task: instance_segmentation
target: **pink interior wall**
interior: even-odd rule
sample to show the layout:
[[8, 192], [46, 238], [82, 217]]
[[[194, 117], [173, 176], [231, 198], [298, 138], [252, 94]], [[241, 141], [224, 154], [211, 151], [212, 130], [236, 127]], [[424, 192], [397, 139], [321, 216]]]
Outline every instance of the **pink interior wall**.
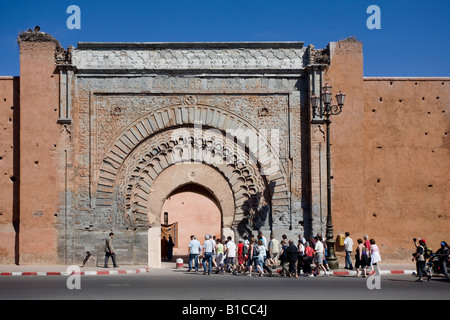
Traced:
[[168, 224], [178, 222], [178, 247], [174, 248], [173, 255], [186, 255], [188, 252], [188, 245], [192, 234], [196, 235], [198, 240], [203, 244], [205, 234], [215, 235], [221, 237], [221, 213], [215, 202], [203, 195], [193, 192], [180, 192], [167, 199], [163, 206], [161, 217], [161, 222], [164, 223], [164, 212], [168, 212]]

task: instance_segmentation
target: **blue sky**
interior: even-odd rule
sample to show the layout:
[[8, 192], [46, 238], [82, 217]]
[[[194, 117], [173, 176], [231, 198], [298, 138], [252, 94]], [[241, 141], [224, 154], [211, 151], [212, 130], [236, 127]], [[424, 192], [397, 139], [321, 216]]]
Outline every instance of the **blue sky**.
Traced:
[[[83, 41], [104, 42], [184, 42], [239, 41], [304, 41], [305, 45], [313, 44], [317, 48], [324, 48], [328, 43], [354, 36], [364, 44], [364, 76], [450, 76], [450, 64], [448, 60], [450, 49], [450, 0], [419, 0], [352, 0], [348, 1], [330, 0], [315, 1], [297, 0], [157, 0], [138, 1], [96, 0], [19, 0], [13, 1], [1, 0], [0, 7], [0, 75], [19, 75], [19, 52], [16, 40], [19, 32], [40, 25], [42, 31], [52, 34], [65, 48]], [[65, 12], [70, 5], [78, 5], [81, 11], [81, 30], [68, 30], [66, 22], [71, 15]], [[377, 5], [381, 11], [381, 29], [369, 30], [365, 22], [371, 15], [365, 12], [370, 5]]]

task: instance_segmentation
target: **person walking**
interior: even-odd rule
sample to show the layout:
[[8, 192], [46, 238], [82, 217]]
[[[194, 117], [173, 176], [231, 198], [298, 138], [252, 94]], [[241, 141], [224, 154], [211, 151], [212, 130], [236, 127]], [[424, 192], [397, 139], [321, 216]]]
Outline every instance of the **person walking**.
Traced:
[[371, 265], [370, 264], [370, 242], [369, 237], [368, 235], [364, 235], [364, 246], [366, 250], [367, 258], [367, 266]]
[[236, 275], [236, 257], [238, 249], [237, 248], [236, 244], [232, 241], [232, 237], [228, 236], [227, 238], [226, 251], [225, 253], [227, 258], [226, 259], [227, 271], [233, 273], [233, 275]]
[[375, 270], [376, 275], [379, 275], [380, 274], [380, 270], [378, 264], [381, 260], [381, 256], [379, 248], [376, 244], [374, 239], [370, 239], [370, 245], [371, 243], [370, 250], [370, 257], [371, 261], [370, 264], [372, 268], [372, 270]]
[[275, 237], [273, 233], [272, 233], [270, 237], [269, 248], [269, 257], [268, 262], [271, 264], [272, 268], [276, 268], [276, 267], [278, 263], [278, 257], [280, 250], [280, 246], [279, 242]]
[[[260, 257], [261, 255], [264, 259], [263, 263], [261, 267], [268, 273], [269, 273], [269, 276], [272, 276], [272, 271], [267, 265], [267, 260], [268, 248], [267, 239], [264, 237], [262, 232], [260, 231], [258, 234], [258, 240], [261, 240], [263, 248], [259, 247], [260, 251], [263, 249], [263, 252], [260, 252]], [[259, 241], [258, 244], [259, 246]]]
[[[212, 266], [212, 258], [214, 250], [215, 249], [213, 240], [212, 240], [210, 235], [205, 235], [205, 240], [203, 246], [203, 256], [202, 263], [204, 270], [204, 275], [206, 274], [210, 275], [211, 274]], [[207, 269], [207, 262], [208, 264], [208, 272]]]
[[250, 242], [247, 235], [244, 235], [243, 240], [243, 249], [242, 253], [243, 259], [243, 265], [245, 270], [248, 271], [248, 263], [250, 246]]
[[280, 263], [282, 268], [281, 271], [281, 276], [286, 276], [289, 274], [288, 265], [289, 264], [287, 252], [288, 245], [286, 243], [284, 239], [281, 242], [281, 248], [279, 256]]
[[436, 254], [442, 267], [444, 274], [444, 276], [448, 278], [449, 277], [447, 267], [448, 260], [449, 258], [450, 250], [446, 242], [447, 241], [441, 241], [441, 248], [436, 251]]
[[108, 268], [109, 257], [111, 257], [113, 263], [113, 267], [116, 268], [119, 266], [116, 263], [116, 258], [115, 249], [113, 243], [113, 241], [114, 233], [111, 232], [106, 240], [105, 251], [105, 255], [104, 268]]
[[252, 265], [254, 264], [256, 269], [257, 267], [258, 269], [259, 249], [258, 245], [253, 237], [251, 238], [250, 239], [250, 243], [248, 257], [247, 265], [248, 271], [248, 276], [251, 276], [252, 274]]
[[[330, 269], [326, 258], [328, 255], [328, 249], [326, 241], [322, 241], [324, 240], [320, 241], [322, 242], [324, 249], [324, 254], [323, 265], [326, 271], [330, 271]], [[322, 239], [324, 239], [320, 236], [317, 236]]]
[[298, 259], [298, 249], [295, 245], [293, 240], [289, 240], [289, 245], [287, 249], [286, 250], [288, 258], [289, 266], [289, 276], [292, 277], [298, 278], [298, 276], [296, 272], [296, 263]]
[[191, 238], [188, 248], [188, 253], [189, 257], [188, 264], [188, 272], [192, 272], [192, 260], [194, 260], [194, 264], [195, 272], [197, 272], [199, 263], [198, 262], [198, 258], [201, 251], [201, 243], [196, 239], [195, 235], [191, 235], [190, 240]]
[[302, 260], [303, 266], [304, 267], [303, 272], [304, 270], [304, 276], [313, 277], [315, 276], [312, 273], [312, 269], [311, 265], [313, 261], [315, 253], [309, 242], [307, 241], [305, 244], [305, 254]]
[[216, 240], [215, 254], [216, 266], [216, 272], [214, 273], [218, 274], [220, 272], [224, 272], [224, 246], [220, 238], [219, 238], [217, 239]]
[[[214, 267], [217, 268], [216, 257], [216, 252], [217, 251], [213, 250], [212, 257], [212, 262]], [[213, 247], [216, 248], [216, 238], [215, 234], [213, 237], [210, 233], [210, 238], [213, 243]]]
[[297, 276], [299, 276], [300, 275], [302, 270], [303, 270], [303, 259], [305, 252], [305, 247], [301, 238], [299, 238], [298, 243], [298, 251], [297, 270]]
[[243, 273], [245, 269], [245, 265], [244, 248], [244, 241], [243, 239], [239, 239], [237, 247], [237, 259], [238, 265], [237, 269], [239, 270], [239, 273]]
[[428, 273], [425, 267], [426, 264], [426, 260], [424, 256], [426, 243], [425, 239], [420, 239], [419, 237], [419, 246], [417, 246], [416, 241], [416, 239], [412, 239], [414, 240], [414, 244], [416, 248], [416, 252], [413, 254], [413, 258], [412, 261], [416, 260], [416, 265], [417, 273], [419, 278], [418, 278], [417, 282], [423, 282], [423, 276], [425, 276], [429, 277]]
[[367, 263], [368, 257], [367, 259], [366, 249], [361, 238], [357, 240], [358, 245], [356, 249], [355, 259], [355, 263], [356, 273], [355, 277], [359, 277], [359, 272], [361, 268], [361, 273], [363, 273], [363, 277], [367, 277], [367, 268], [366, 270]]
[[267, 251], [268, 249], [268, 242], [265, 236], [264, 236], [262, 231], [259, 231], [258, 234], [258, 239], [262, 240], [264, 246]]
[[344, 248], [345, 252], [345, 269], [352, 270], [353, 270], [351, 255], [353, 251], [353, 241], [350, 237], [350, 233], [349, 232], [345, 232]]
[[324, 265], [324, 246], [322, 242], [322, 237], [320, 236], [316, 236], [315, 238], [316, 242], [315, 247], [315, 262], [316, 266], [315, 275], [318, 276], [321, 268], [324, 272], [324, 277], [327, 277], [328, 275], [326, 271], [327, 271]]
[[259, 272], [259, 277], [263, 276], [264, 272], [264, 268], [266, 259], [266, 248], [264, 245], [264, 241], [261, 239], [259, 239], [258, 242], [258, 247], [259, 253], [258, 257], [257, 268]]

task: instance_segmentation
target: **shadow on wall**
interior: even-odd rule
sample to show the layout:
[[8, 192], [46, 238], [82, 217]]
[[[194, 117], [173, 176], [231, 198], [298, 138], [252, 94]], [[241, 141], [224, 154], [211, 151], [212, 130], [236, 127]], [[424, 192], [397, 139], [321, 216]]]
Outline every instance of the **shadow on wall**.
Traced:
[[240, 236], [246, 235], [258, 230], [264, 226], [268, 223], [270, 230], [272, 231], [273, 222], [272, 209], [272, 204], [271, 200], [274, 192], [275, 184], [274, 182], [270, 182], [268, 186], [264, 191], [264, 196], [260, 191], [254, 194], [249, 196], [249, 199], [245, 201], [241, 208], [244, 213], [244, 218], [239, 222], [237, 230]]
[[10, 178], [13, 183], [13, 205], [12, 224], [15, 231], [15, 237], [14, 256], [15, 264], [19, 266], [20, 260], [19, 240], [20, 224], [20, 107], [19, 109], [20, 101], [20, 80], [18, 77], [13, 80], [13, 126], [13, 177]]

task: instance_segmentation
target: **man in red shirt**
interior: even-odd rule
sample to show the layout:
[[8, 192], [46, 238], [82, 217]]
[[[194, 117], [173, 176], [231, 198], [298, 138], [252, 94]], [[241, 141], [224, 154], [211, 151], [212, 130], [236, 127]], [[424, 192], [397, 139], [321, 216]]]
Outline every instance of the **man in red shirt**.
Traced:
[[238, 267], [240, 272], [242, 273], [244, 270], [245, 258], [243, 254], [244, 244], [242, 239], [239, 239], [238, 246], [237, 244], [238, 258]]

